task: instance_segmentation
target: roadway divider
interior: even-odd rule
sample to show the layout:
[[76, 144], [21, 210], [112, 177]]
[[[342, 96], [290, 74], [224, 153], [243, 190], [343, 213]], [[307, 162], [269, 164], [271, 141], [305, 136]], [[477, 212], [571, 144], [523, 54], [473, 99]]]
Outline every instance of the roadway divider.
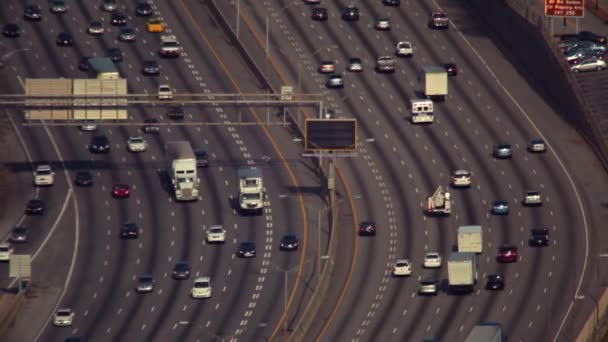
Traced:
[[[220, 26], [228, 35], [235, 48], [243, 58], [266, 91], [274, 92], [282, 86], [282, 81], [276, 81], [277, 84], [273, 84], [272, 80], [281, 80], [273, 61], [266, 56], [266, 52], [260, 45], [253, 34], [243, 22], [239, 26], [238, 38], [236, 30], [237, 20], [241, 20], [244, 14], [240, 13], [241, 18], [237, 18], [236, 8], [229, 1], [215, 0], [200, 0], [202, 4], [206, 3]], [[306, 307], [296, 323], [288, 340], [302, 341], [310, 326], [316, 317], [326, 297], [335, 263], [336, 245], [335, 241], [337, 233], [336, 224], [338, 216], [333, 206], [336, 202], [330, 198], [330, 204], [331, 208], [329, 214], [331, 223], [327, 253], [328, 258], [321, 272], [319, 283]], [[304, 136], [303, 127], [299, 126], [298, 121], [289, 111], [291, 133], [300, 137]], [[325, 173], [325, 169], [318, 164], [318, 171]], [[257, 61], [264, 61], [264, 71]], [[229, 23], [234, 22], [234, 26]]]

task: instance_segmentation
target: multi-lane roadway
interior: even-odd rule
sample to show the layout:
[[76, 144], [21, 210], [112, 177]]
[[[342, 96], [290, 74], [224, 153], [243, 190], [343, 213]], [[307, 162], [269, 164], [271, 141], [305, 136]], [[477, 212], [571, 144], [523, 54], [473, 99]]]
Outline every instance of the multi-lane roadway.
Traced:
[[[590, 209], [590, 189], [605, 192], [605, 176], [600, 168], [575, 168], [582, 163], [592, 163], [593, 156], [584, 145], [571, 143], [578, 138], [499, 51], [467, 8], [458, 4], [427, 2], [403, 2], [397, 7], [386, 7], [379, 2], [353, 1], [362, 13], [358, 22], [343, 22], [340, 3], [323, 2], [330, 16], [327, 22], [311, 21], [311, 8], [300, 1], [240, 1], [240, 29], [253, 31], [253, 43], [263, 45], [268, 19], [271, 65], [286, 84], [301, 84], [303, 92], [320, 93], [338, 116], [358, 118], [359, 136], [358, 156], [338, 161], [338, 176], [348, 190], [340, 194], [340, 206], [355, 205], [340, 229], [335, 277], [306, 339], [416, 341], [429, 337], [444, 341], [462, 341], [472, 326], [482, 321], [499, 321], [512, 340], [533, 340], [572, 339], [581, 323], [572, 319], [571, 300], [585, 286], [582, 270], [589, 271], [595, 213]], [[39, 328], [29, 335], [41, 341], [59, 340], [72, 335], [95, 341], [116, 340], [178, 341], [227, 339], [264, 340], [279, 337], [283, 326], [292, 326], [310, 298], [317, 256], [312, 226], [324, 207], [316, 171], [310, 160], [299, 157], [302, 147], [281, 126], [161, 126], [160, 135], [144, 135], [150, 145], [147, 151], [136, 155], [125, 150], [127, 137], [143, 134], [137, 125], [98, 126], [110, 138], [112, 151], [107, 155], [91, 155], [86, 148], [92, 133], [69, 127], [22, 126], [20, 112], [9, 112], [33, 161], [49, 160], [58, 172], [53, 187], [27, 190], [45, 201], [48, 209], [42, 217], [25, 218], [22, 224], [32, 230], [29, 243], [16, 247], [16, 252], [33, 254], [45, 247], [34, 269], [52, 290]], [[70, 2], [67, 14], [50, 14], [44, 2], [42, 22], [23, 22], [23, 4], [9, 4], [0, 11], [2, 23], [16, 22], [24, 29], [21, 38], [1, 40], [9, 50], [28, 50], [10, 62], [10, 82], [19, 92], [24, 78], [86, 77], [77, 64], [81, 56], [103, 56], [108, 48], [121, 47], [125, 58], [117, 64], [132, 93], [154, 93], [159, 83], [170, 84], [176, 93], [256, 93], [262, 89], [201, 1], [152, 1], [153, 9], [165, 21], [167, 33], [176, 34], [185, 51], [178, 59], [159, 59], [159, 35], [146, 32], [145, 18], [135, 16], [135, 3], [119, 1], [119, 10], [128, 15], [127, 26], [136, 29], [136, 42], [117, 42], [117, 29], [96, 3]], [[471, 296], [451, 296], [442, 291], [436, 296], [418, 296], [419, 280], [431, 276], [445, 284], [447, 274], [445, 262], [456, 241], [456, 227], [465, 224], [481, 224], [484, 229], [484, 253], [478, 257], [479, 285]], [[165, 143], [182, 139], [210, 151], [210, 167], [200, 171], [202, 200], [188, 204], [176, 203], [161, 174], [166, 168]], [[418, 127], [409, 123], [408, 102], [419, 96], [422, 66], [455, 62], [460, 72], [449, 79], [449, 97], [436, 105], [436, 122]], [[263, 216], [243, 217], [234, 210], [231, 199], [237, 195], [236, 168], [252, 164], [263, 169], [267, 196]], [[425, 199], [439, 185], [447, 185], [455, 169], [469, 169], [474, 176], [471, 189], [453, 189], [454, 213], [445, 219], [424, 216]], [[263, 121], [266, 113], [259, 109], [186, 105], [187, 121]], [[378, 74], [373, 70], [377, 56], [394, 54], [395, 44], [403, 39], [413, 42], [414, 57], [398, 60], [395, 74]], [[326, 90], [326, 76], [316, 72], [321, 60], [334, 60], [345, 81], [344, 90]], [[153, 117], [168, 123], [165, 106], [140, 105], [129, 107], [129, 124]], [[194, 276], [212, 278], [213, 297], [197, 301], [188, 296]], [[520, 259], [514, 264], [498, 264], [495, 259], [498, 246], [507, 243], [519, 245]], [[541, 249], [527, 246], [530, 228], [549, 228], [552, 245]], [[222, 224], [229, 234], [225, 245], [206, 245], [204, 231], [212, 224]], [[429, 14], [440, 8], [450, 14], [450, 29], [438, 32], [427, 28]], [[69, 307], [76, 313], [73, 326], [54, 328], [51, 320], [56, 307]], [[297, 253], [279, 252], [279, 238], [290, 231], [300, 236], [300, 249]], [[413, 276], [399, 279], [390, 276], [395, 260], [408, 257], [413, 263]], [[530, 188], [542, 191], [544, 206], [531, 208], [521, 206], [522, 193]], [[139, 239], [124, 241], [117, 236], [121, 223], [135, 221], [141, 229]], [[174, 263], [188, 260], [194, 272], [189, 280], [173, 280], [170, 273]], [[255, 241], [258, 247], [256, 259], [238, 259], [235, 254], [239, 241]], [[139, 274], [152, 274], [156, 281], [154, 292], [140, 295], [134, 291]], [[502, 273], [506, 279], [505, 291], [485, 291], [485, 277], [491, 273]], [[73, 185], [74, 172], [84, 169], [94, 171], [94, 187], [80, 188]], [[134, 191], [129, 199], [112, 199], [109, 189], [116, 182], [130, 183]], [[445, 264], [438, 270], [422, 269], [423, 256], [430, 251], [442, 254]], [[491, 156], [494, 144], [503, 142], [514, 145], [513, 159], [497, 160]], [[492, 200], [508, 199], [511, 213], [503, 218], [489, 214]], [[376, 237], [358, 237], [358, 221], [374, 220], [379, 228]], [[162, 65], [159, 77], [142, 76], [142, 61], [154, 59]], [[531, 155], [525, 148], [531, 138], [544, 138], [549, 152]], [[103, 36], [89, 36], [85, 30], [92, 20], [101, 20], [107, 29]], [[362, 73], [347, 73], [344, 66], [350, 57], [362, 58], [364, 69]], [[76, 38], [73, 47], [56, 47], [55, 38], [64, 30]], [[374, 31], [373, 24], [377, 17], [389, 17], [391, 31]], [[285, 320], [283, 297], [291, 311]], [[234, 11], [236, 7], [223, 3], [223, 10]], [[29, 165], [20, 165], [21, 172], [29, 172]]]

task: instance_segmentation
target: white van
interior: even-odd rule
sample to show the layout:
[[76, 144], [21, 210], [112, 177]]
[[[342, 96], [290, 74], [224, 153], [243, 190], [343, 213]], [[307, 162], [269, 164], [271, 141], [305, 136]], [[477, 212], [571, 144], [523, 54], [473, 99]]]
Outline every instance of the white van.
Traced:
[[433, 112], [433, 104], [432, 100], [426, 99], [411, 99], [411, 105], [412, 117], [411, 119], [412, 123], [422, 123], [426, 122], [431, 123], [434, 121]]

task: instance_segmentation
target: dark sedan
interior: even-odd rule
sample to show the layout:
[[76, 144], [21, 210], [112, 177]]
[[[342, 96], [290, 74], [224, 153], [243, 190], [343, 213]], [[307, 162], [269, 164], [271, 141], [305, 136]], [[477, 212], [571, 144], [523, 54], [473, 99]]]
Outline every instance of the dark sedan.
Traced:
[[360, 223], [359, 228], [359, 235], [364, 236], [372, 236], [376, 235], [376, 223], [374, 222], [369, 221], [365, 221]]
[[123, 13], [119, 12], [113, 12], [111, 18], [111, 24], [115, 26], [125, 26], [127, 23], [127, 18]]
[[282, 237], [280, 244], [280, 248], [281, 250], [290, 251], [294, 251], [298, 249], [298, 240], [297, 236], [292, 234], [289, 234]]
[[109, 48], [107, 51], [107, 57], [108, 57], [114, 62], [119, 62], [123, 60], [123, 56], [122, 51], [120, 48]]
[[145, 61], [143, 62], [142, 71], [144, 75], [159, 75], [160, 71], [160, 65], [155, 61], [151, 60], [149, 61]]
[[542, 228], [544, 229], [532, 229], [531, 231], [531, 235], [529, 239], [529, 242], [530, 246], [539, 247], [546, 246], [550, 246], [549, 229]]
[[32, 5], [27, 5], [24, 12], [24, 18], [25, 20], [36, 21], [40, 21], [42, 18], [41, 10], [39, 6], [38, 5], [30, 4]]
[[189, 264], [188, 263], [184, 261], [179, 261], [181, 262], [176, 263], [173, 269], [172, 273], [172, 277], [179, 280], [188, 279], [190, 276], [191, 269]]
[[28, 201], [28, 202], [25, 209], [25, 214], [30, 215], [40, 215], [44, 213], [44, 203], [42, 200], [36, 199], [32, 199]]
[[153, 9], [151, 5], [149, 3], [145, 2], [141, 2], [137, 4], [136, 9], [136, 15], [139, 16], [144, 17], [148, 17], [152, 15], [153, 13]]
[[10, 242], [17, 243], [23, 243], [27, 242], [28, 238], [29, 230], [23, 227], [15, 227], [11, 232], [10, 236], [9, 238]]
[[458, 70], [456, 64], [452, 63], [446, 63], [441, 66], [447, 71], [448, 76], [455, 76], [458, 74]]
[[138, 236], [138, 226], [134, 223], [126, 223], [122, 225], [120, 233], [120, 237], [123, 239], [136, 239]]
[[7, 37], [12, 38], [19, 37], [21, 33], [21, 31], [18, 25], [13, 23], [12, 23], [5, 25], [3, 29], [3, 35]]
[[487, 277], [486, 289], [491, 290], [503, 290], [505, 286], [505, 281], [504, 277], [500, 274], [489, 274]]
[[238, 256], [241, 257], [249, 258], [251, 257], [255, 257], [256, 253], [256, 248], [255, 243], [251, 242], [242, 242], [239, 244], [238, 251]]
[[318, 7], [316, 7], [312, 9], [312, 11], [311, 16], [313, 20], [324, 21], [328, 19], [328, 12], [326, 8]]
[[185, 112], [182, 106], [175, 106], [170, 108], [169, 107], [169, 112], [168, 110], [167, 115], [170, 119], [175, 120], [183, 120], [185, 117]]
[[590, 41], [601, 44], [606, 44], [608, 39], [604, 36], [598, 35], [592, 32], [588, 31], [580, 31], [578, 34], [578, 38], [581, 40]]
[[59, 46], [72, 46], [74, 41], [72, 36], [70, 33], [66, 32], [62, 32], [57, 36], [56, 43]]
[[74, 180], [76, 185], [79, 186], [92, 186], [93, 184], [93, 178], [92, 174], [88, 171], [79, 171], [76, 175], [75, 180]]

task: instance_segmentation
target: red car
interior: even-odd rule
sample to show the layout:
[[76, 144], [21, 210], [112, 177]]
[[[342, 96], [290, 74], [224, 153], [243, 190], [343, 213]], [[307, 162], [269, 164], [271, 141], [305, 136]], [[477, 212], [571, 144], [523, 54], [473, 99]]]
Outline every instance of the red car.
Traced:
[[130, 187], [128, 184], [120, 183], [121, 184], [117, 184], [113, 185], [112, 190], [112, 196], [116, 198], [126, 198], [130, 197]]
[[497, 261], [502, 262], [516, 262], [518, 258], [518, 248], [514, 246], [509, 245], [505, 245], [500, 247], [498, 252]]

